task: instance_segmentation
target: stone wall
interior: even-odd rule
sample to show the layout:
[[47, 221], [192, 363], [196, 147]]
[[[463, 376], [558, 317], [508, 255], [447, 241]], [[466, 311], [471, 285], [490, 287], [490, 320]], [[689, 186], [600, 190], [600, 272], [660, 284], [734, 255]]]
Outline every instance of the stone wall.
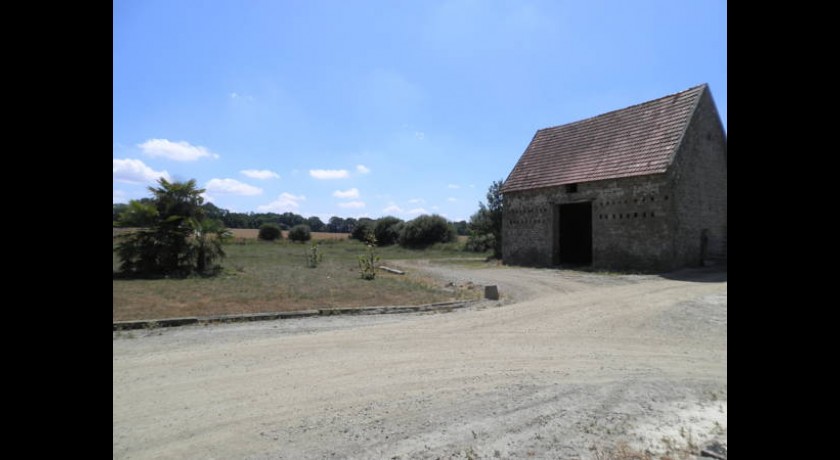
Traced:
[[673, 213], [671, 190], [664, 175], [657, 175], [577, 184], [577, 192], [568, 192], [565, 186], [531, 191], [506, 193], [504, 197], [503, 241], [503, 258], [506, 263], [515, 265], [544, 266], [555, 265], [560, 261], [558, 228], [560, 216], [559, 205], [569, 203], [592, 202], [592, 224], [593, 266], [600, 267], [653, 269], [662, 267], [664, 260], [671, 260], [673, 253], [673, 228], [670, 224]]
[[674, 161], [668, 173], [673, 184], [675, 196], [679, 204], [675, 218], [676, 229], [675, 240], [675, 264], [680, 266], [699, 265], [703, 259], [726, 259], [727, 209], [727, 154], [726, 137], [710, 92], [706, 91], [701, 97]]

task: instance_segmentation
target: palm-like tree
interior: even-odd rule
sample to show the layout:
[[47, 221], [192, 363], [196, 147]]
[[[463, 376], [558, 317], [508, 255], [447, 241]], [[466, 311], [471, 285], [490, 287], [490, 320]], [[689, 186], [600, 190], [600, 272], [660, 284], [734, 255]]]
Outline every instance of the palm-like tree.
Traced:
[[124, 273], [146, 275], [184, 275], [194, 272], [204, 273], [216, 267], [212, 264], [225, 256], [222, 246], [223, 241], [230, 233], [220, 222], [206, 219], [202, 207], [204, 200], [201, 194], [206, 191], [197, 187], [194, 179], [184, 182], [170, 182], [163, 178], [159, 178], [157, 187], [149, 187], [155, 212], [142, 213], [148, 221], [144, 228], [127, 236], [116, 248], [122, 262], [121, 269]]

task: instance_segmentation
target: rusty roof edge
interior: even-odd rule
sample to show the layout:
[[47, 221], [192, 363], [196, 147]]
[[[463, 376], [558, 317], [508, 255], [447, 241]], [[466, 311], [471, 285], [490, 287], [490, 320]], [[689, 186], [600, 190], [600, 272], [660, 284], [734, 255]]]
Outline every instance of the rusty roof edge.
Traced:
[[681, 133], [668, 157], [668, 161], [666, 166], [666, 170], [671, 167], [676, 157], [676, 155], [682, 145], [684, 138], [690, 126], [703, 95], [709, 91], [707, 83], [704, 83], [694, 88], [701, 88], [689, 112]]

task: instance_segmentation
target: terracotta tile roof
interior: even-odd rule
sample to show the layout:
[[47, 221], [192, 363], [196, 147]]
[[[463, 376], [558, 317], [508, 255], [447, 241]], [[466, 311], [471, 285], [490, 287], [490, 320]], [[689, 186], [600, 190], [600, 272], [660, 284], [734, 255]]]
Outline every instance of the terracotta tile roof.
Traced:
[[669, 165], [700, 97], [708, 86], [704, 84], [675, 94], [568, 124], [538, 130], [532, 140], [503, 185], [502, 193], [600, 180], [661, 173], [665, 172]]

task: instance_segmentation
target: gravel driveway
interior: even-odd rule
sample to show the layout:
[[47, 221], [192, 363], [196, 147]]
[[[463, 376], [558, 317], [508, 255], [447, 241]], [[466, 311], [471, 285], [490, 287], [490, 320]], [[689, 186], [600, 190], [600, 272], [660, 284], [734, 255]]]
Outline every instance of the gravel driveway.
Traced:
[[687, 270], [667, 275], [615, 275], [508, 267], [472, 269], [416, 261], [397, 264], [403, 269], [426, 271], [445, 283], [497, 284], [503, 297], [499, 302], [484, 301], [468, 309], [447, 313], [302, 318], [290, 320], [113, 333], [113, 458], [289, 459], [596, 458], [617, 445], [661, 455], [714, 438], [726, 440], [727, 386], [727, 284], [725, 271]]

